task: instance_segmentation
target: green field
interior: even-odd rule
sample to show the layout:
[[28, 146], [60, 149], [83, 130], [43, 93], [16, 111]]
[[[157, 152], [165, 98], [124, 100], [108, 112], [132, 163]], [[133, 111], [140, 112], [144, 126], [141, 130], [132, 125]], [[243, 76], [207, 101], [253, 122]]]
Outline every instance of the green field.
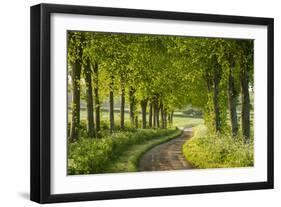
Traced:
[[[203, 124], [204, 122], [205, 121], [201, 118], [197, 118], [189, 117], [184, 115], [180, 112], [175, 112], [173, 120], [173, 126], [170, 127], [176, 127], [180, 128], [189, 127], [195, 126], [199, 124]], [[106, 123], [109, 122], [109, 112], [105, 110], [102, 110], [101, 113], [101, 120]], [[120, 114], [116, 109], [114, 113], [115, 124], [118, 126], [119, 124], [120, 126]], [[80, 115], [80, 120], [86, 122], [87, 118], [87, 115], [86, 110], [81, 110]], [[129, 119], [129, 113], [125, 113], [125, 124], [129, 125], [130, 120]], [[70, 124], [71, 116], [71, 112], [69, 109], [68, 117], [68, 121]], [[141, 113], [139, 113], [139, 124], [141, 127]]]

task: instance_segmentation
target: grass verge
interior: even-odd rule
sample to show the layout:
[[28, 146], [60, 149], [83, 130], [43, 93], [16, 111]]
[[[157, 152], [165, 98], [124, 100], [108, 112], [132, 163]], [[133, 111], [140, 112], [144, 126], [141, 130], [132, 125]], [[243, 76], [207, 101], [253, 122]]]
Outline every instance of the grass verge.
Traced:
[[194, 128], [194, 136], [183, 145], [183, 153], [186, 159], [194, 166], [201, 169], [208, 168], [223, 168], [244, 167], [248, 167], [253, 166], [254, 161], [253, 144], [253, 140], [249, 143], [244, 143], [242, 139], [238, 137], [235, 140], [232, 136], [222, 135], [209, 134], [205, 125], [199, 125]]

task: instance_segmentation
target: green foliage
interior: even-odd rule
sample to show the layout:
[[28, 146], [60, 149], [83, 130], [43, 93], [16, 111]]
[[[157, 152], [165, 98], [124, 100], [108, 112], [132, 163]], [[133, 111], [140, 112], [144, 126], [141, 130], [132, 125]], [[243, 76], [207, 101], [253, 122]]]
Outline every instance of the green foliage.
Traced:
[[183, 145], [183, 152], [187, 160], [193, 165], [198, 168], [222, 168], [245, 167], [252, 167], [254, 164], [254, 159], [253, 140], [249, 143], [245, 143], [243, 139], [238, 137], [234, 139], [229, 135], [218, 135], [209, 133], [207, 129], [204, 125], [198, 125], [195, 129], [194, 137]]
[[[82, 58], [85, 64], [85, 58], [89, 57], [93, 66], [97, 64], [99, 68], [99, 83], [99, 92], [101, 101], [107, 99], [109, 91], [113, 90], [115, 95], [120, 95], [120, 91], [124, 90], [126, 94], [126, 102], [129, 102], [128, 92], [130, 88], [136, 89], [135, 95], [135, 102], [136, 106], [135, 111], [139, 111], [139, 103], [143, 100], [152, 100], [156, 97], [163, 103], [168, 113], [185, 107], [190, 104], [197, 107], [203, 111], [206, 124], [210, 130], [214, 131], [214, 121], [215, 117], [214, 112], [214, 78], [217, 78], [219, 83], [218, 90], [219, 91], [218, 104], [220, 111], [219, 117], [222, 131], [228, 128], [227, 124], [228, 102], [227, 86], [229, 73], [232, 71], [235, 81], [234, 86], [234, 92], [238, 97], [239, 93], [240, 70], [245, 63], [248, 69], [247, 72], [251, 83], [253, 83], [253, 41], [249, 40], [240, 40], [215, 38], [184, 37], [152, 35], [128, 34], [105, 33], [99, 32], [68, 32], [68, 59], [70, 64], [77, 59]], [[83, 57], [79, 56], [81, 48], [83, 49]], [[69, 83], [71, 88], [71, 79]]]
[[93, 139], [81, 137], [77, 142], [73, 143], [68, 142], [68, 174], [72, 175], [79, 174], [84, 174], [99, 173], [103, 172], [110, 162], [112, 162], [118, 158], [121, 154], [131, 146], [145, 142], [145, 141], [155, 139], [163, 136], [172, 135], [176, 131], [175, 129], [159, 130], [148, 129], [144, 130], [140, 130], [125, 132], [117, 132], [99, 139]]

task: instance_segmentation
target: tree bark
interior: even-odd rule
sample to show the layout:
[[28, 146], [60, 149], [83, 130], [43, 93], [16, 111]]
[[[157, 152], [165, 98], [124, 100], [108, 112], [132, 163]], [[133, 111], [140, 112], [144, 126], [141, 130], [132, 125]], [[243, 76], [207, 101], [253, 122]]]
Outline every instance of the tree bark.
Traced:
[[70, 136], [70, 140], [75, 141], [77, 140], [79, 135], [80, 115], [80, 87], [81, 67], [81, 62], [80, 60], [76, 60], [72, 67], [72, 71], [71, 73], [73, 90], [72, 115], [71, 125]]
[[110, 104], [109, 108], [110, 107], [109, 111], [110, 127], [110, 133], [112, 133], [114, 129], [114, 98], [113, 89], [114, 83], [113, 81], [114, 77], [111, 77], [110, 87], [109, 100], [109, 106]]
[[232, 72], [232, 68], [231, 67], [229, 75], [228, 88], [228, 98], [229, 106], [230, 116], [232, 131], [232, 136], [235, 137], [237, 136], [238, 130], [237, 112], [236, 108], [237, 100], [237, 95], [235, 90], [234, 79]]
[[157, 113], [157, 111], [156, 113], [157, 109], [156, 102], [154, 98], [153, 103], [153, 128], [156, 128], [156, 120], [157, 118], [156, 119]]
[[135, 89], [132, 88], [134, 87], [130, 87], [129, 93], [130, 109], [130, 118], [131, 126], [134, 126], [134, 122], [135, 120], [134, 121], [135, 111], [135, 99], [134, 95], [135, 93]]
[[159, 105], [158, 101], [159, 103], [158, 97], [157, 95], [155, 103], [156, 108], [155, 106], [156, 118], [156, 128], [159, 128], [160, 126], [159, 111]]
[[93, 68], [94, 76], [94, 93], [95, 115], [96, 132], [99, 132], [100, 130], [100, 109], [99, 92], [99, 80], [98, 65], [99, 64], [95, 63]]
[[164, 129], [165, 128], [164, 117], [164, 108], [162, 100], [160, 102], [160, 106], [161, 120], [161, 128]]
[[94, 137], [94, 123], [93, 106], [93, 101], [92, 84], [92, 80], [91, 75], [92, 75], [90, 59], [88, 58], [87, 57], [87, 62], [85, 70], [85, 76], [86, 90], [86, 94], [87, 112], [87, 126], [88, 136], [90, 137]]
[[220, 110], [219, 103], [219, 87], [220, 77], [219, 67], [216, 63], [216, 66], [214, 68], [214, 89], [213, 102], [214, 106], [215, 120], [215, 128], [216, 132], [220, 132], [221, 130]]
[[150, 100], [149, 107], [149, 128], [152, 128], [152, 124], [153, 110], [153, 105], [151, 101]]
[[157, 95], [154, 99], [154, 103], [152, 104], [154, 104], [153, 115], [153, 127], [155, 128], [159, 128], [159, 109], [158, 98]]
[[165, 107], [164, 109], [164, 127], [166, 130], [167, 126], [167, 111]]
[[159, 109], [158, 105], [157, 103], [157, 107], [156, 114], [157, 112], [156, 119], [156, 127], [159, 128], [160, 126], [160, 122]]
[[121, 81], [121, 99], [120, 114], [120, 128], [123, 129], [125, 128], [124, 121], [125, 105], [125, 86], [123, 78]]
[[144, 100], [142, 100], [141, 103], [142, 117], [142, 128], [145, 129], [146, 127], [146, 114], [147, 104], [148, 100], [146, 99]]
[[139, 128], [138, 118], [138, 114], [136, 112], [135, 117], [135, 127], [136, 129]]
[[249, 88], [249, 80], [246, 66], [244, 64], [242, 67], [240, 80], [241, 84], [241, 89], [242, 107], [242, 112], [241, 110], [242, 116], [241, 118], [242, 122], [242, 133], [246, 141], [249, 141], [250, 137], [250, 105]]

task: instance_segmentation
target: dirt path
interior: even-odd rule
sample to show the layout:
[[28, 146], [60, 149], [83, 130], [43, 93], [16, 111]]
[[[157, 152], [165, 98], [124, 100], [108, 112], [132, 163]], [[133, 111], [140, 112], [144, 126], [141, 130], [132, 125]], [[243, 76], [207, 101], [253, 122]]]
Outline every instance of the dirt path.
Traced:
[[153, 171], [172, 170], [187, 169], [191, 169], [192, 167], [186, 160], [182, 152], [182, 146], [188, 139], [192, 137], [192, 128], [186, 128], [183, 130], [183, 134], [179, 137], [165, 143], [159, 145], [153, 148], [147, 152], [140, 158], [139, 165], [139, 170], [142, 171]]

